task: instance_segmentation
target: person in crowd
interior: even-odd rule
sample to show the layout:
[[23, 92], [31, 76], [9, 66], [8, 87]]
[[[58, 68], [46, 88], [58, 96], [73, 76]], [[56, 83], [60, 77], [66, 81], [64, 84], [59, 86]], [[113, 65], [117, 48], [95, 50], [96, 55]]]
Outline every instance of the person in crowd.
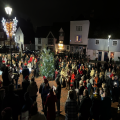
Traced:
[[104, 97], [102, 101], [101, 102], [101, 111], [100, 120], [110, 120], [111, 116], [111, 100], [109, 94], [107, 90], [103, 91], [105, 92], [104, 95]]
[[80, 105], [80, 103], [83, 97], [83, 92], [85, 88], [83, 85], [83, 81], [81, 81], [79, 82], [80, 86], [78, 92], [78, 105]]
[[92, 87], [94, 88], [94, 92], [97, 87], [98, 82], [98, 78], [97, 74], [95, 74], [94, 83], [94, 85]]
[[88, 95], [90, 95], [91, 87], [92, 86], [90, 82], [89, 83], [89, 79], [87, 79], [86, 82], [87, 83]]
[[29, 59], [28, 54], [25, 59], [26, 63], [28, 63]]
[[27, 63], [23, 64], [25, 65], [23, 69], [22, 70], [23, 79], [27, 76], [29, 76], [29, 69], [27, 67]]
[[31, 108], [31, 115], [30, 120], [47, 120], [44, 114], [42, 114], [39, 112], [38, 111], [37, 102], [34, 102]]
[[7, 107], [1, 112], [2, 120], [13, 120], [12, 115], [12, 109], [9, 107]]
[[79, 87], [79, 82], [81, 77], [78, 70], [77, 69], [77, 73], [75, 77], [75, 81], [76, 85], [75, 84], [77, 90]]
[[71, 75], [70, 85], [73, 85], [74, 87], [75, 77], [74, 70]]
[[74, 100], [74, 92], [72, 91], [70, 91], [69, 94], [70, 99], [67, 99], [66, 103], [65, 104], [65, 111], [66, 115], [65, 116], [65, 120], [74, 120], [72, 119], [77, 120], [78, 120], [78, 108], [77, 101]]
[[57, 83], [57, 87], [56, 90], [54, 90], [56, 94], [57, 100], [57, 104], [56, 102], [57, 106], [57, 116], [59, 116], [60, 112], [60, 104], [61, 92], [61, 86], [59, 80], [57, 80], [56, 83]]
[[111, 68], [109, 68], [109, 70], [106, 74], [106, 76], [110, 78], [111, 72]]
[[56, 101], [57, 103], [57, 99], [56, 94], [55, 96], [52, 88], [50, 90], [50, 94], [47, 96], [45, 104], [48, 109], [47, 114], [47, 120], [55, 120], [56, 115], [55, 106]]
[[[2, 112], [3, 108], [3, 102], [5, 94], [5, 89], [0, 89], [0, 113]], [[1, 114], [0, 115], [0, 119], [2, 119], [1, 116]]]
[[8, 67], [5, 67], [3, 74], [2, 72], [3, 85], [4, 86], [8, 86], [11, 82], [11, 77], [8, 71]]
[[43, 108], [45, 116], [47, 116], [47, 108], [45, 104], [47, 96], [50, 90], [49, 86], [48, 85], [48, 81], [49, 80], [45, 79], [45, 84], [42, 89], [42, 94], [41, 92], [42, 96], [41, 94], [42, 98]]
[[82, 77], [83, 73], [81, 65], [80, 68], [78, 70], [80, 75], [81, 75]]
[[26, 76], [22, 83], [23, 93], [26, 93], [27, 91], [28, 86], [30, 85], [29, 76]]
[[99, 120], [99, 119], [101, 112], [101, 96], [99, 94], [99, 90], [97, 87], [96, 89], [92, 99], [92, 105], [90, 111], [91, 117], [90, 115], [90, 120], [94, 119], [95, 120]]
[[[42, 90], [45, 85], [45, 81], [46, 83], [47, 81], [46, 77], [40, 86], [39, 91], [40, 95], [41, 93], [41, 99], [42, 97]], [[44, 104], [42, 99], [42, 104], [43, 110], [42, 110], [44, 113]], [[50, 87], [49, 86], [49, 82], [48, 85], [49, 89]]]
[[70, 99], [69, 94], [70, 91], [72, 91], [73, 91], [74, 95], [74, 100], [77, 100], [77, 95], [74, 87], [71, 83], [70, 88], [70, 89], [68, 92], [67, 100], [68, 99]]
[[[28, 117], [31, 113], [31, 108], [33, 104], [33, 101], [30, 97], [28, 92], [27, 91], [24, 95], [24, 98], [25, 102], [23, 106], [22, 107], [21, 113], [23, 113], [28, 111], [29, 114]], [[23, 114], [21, 114], [21, 115], [22, 115]]]
[[92, 68], [92, 69], [90, 73], [90, 76], [93, 77], [95, 73], [95, 71], [93, 67]]
[[33, 102], [36, 101], [36, 100], [38, 89], [37, 85], [35, 81], [34, 77], [32, 77], [31, 82], [27, 89], [27, 93], [28, 92], [30, 97], [32, 98]]
[[16, 69], [18, 68], [14, 68], [14, 77], [16, 84], [16, 90], [18, 88], [18, 84], [19, 74], [17, 70]]
[[92, 103], [91, 99], [89, 97], [88, 91], [89, 90], [85, 89], [84, 88], [83, 95], [84, 96], [81, 102], [79, 107], [79, 111], [80, 115], [79, 116], [79, 120], [88, 120], [88, 119], [90, 116], [90, 110]]
[[5, 96], [3, 102], [3, 109], [7, 107], [11, 107], [12, 109], [13, 116], [13, 120], [18, 120], [18, 115], [20, 107], [19, 104], [20, 100], [19, 102], [19, 96], [14, 93], [14, 85], [12, 84], [11, 83], [8, 87], [8, 92]]

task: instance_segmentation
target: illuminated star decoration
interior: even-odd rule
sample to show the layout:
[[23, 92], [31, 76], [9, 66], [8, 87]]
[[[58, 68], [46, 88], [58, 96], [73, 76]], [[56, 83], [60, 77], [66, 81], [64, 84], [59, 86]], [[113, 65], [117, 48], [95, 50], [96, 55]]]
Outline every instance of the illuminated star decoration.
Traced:
[[18, 19], [17, 21], [16, 16], [14, 20], [13, 18], [13, 21], [5, 22], [7, 21], [3, 18], [1, 22], [2, 22], [4, 28], [3, 28], [7, 35], [8, 36], [12, 37], [15, 33], [15, 32], [17, 29], [16, 30]]

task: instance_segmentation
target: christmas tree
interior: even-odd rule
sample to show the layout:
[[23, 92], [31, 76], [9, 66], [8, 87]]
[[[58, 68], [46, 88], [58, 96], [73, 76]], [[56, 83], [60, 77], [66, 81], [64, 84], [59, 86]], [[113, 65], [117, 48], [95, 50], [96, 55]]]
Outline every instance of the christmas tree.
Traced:
[[41, 75], [46, 77], [47, 79], [50, 78], [50, 79], [53, 78], [55, 70], [54, 63], [54, 55], [53, 55], [51, 51], [50, 53], [50, 50], [45, 48], [41, 50], [41, 54], [40, 67], [40, 73]]

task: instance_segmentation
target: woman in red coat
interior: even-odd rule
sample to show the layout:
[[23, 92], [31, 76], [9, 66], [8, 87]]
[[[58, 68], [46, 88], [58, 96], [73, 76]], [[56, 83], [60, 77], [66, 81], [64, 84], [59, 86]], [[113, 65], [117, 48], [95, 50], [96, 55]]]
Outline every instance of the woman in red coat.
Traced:
[[83, 72], [81, 66], [80, 67], [78, 70], [79, 74], [82, 75], [83, 75]]
[[45, 105], [48, 107], [47, 116], [47, 120], [55, 120], [56, 114], [55, 106], [55, 102], [57, 102], [57, 98], [55, 94], [54, 96], [53, 89], [52, 90], [51, 88], [50, 93], [47, 97]]
[[70, 85], [71, 87], [71, 83], [74, 87], [75, 76], [74, 71], [71, 76]]

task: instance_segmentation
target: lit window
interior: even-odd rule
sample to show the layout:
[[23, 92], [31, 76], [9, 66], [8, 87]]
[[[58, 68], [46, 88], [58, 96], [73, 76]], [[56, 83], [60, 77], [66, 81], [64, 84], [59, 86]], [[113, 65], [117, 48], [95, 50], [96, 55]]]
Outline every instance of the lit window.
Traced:
[[99, 40], [96, 40], [96, 44], [99, 44]]
[[82, 42], [82, 37], [83, 36], [80, 35], [76, 36], [76, 42]]
[[76, 31], [82, 31], [82, 26], [76, 26]]
[[113, 41], [113, 46], [117, 46], [117, 41]]

